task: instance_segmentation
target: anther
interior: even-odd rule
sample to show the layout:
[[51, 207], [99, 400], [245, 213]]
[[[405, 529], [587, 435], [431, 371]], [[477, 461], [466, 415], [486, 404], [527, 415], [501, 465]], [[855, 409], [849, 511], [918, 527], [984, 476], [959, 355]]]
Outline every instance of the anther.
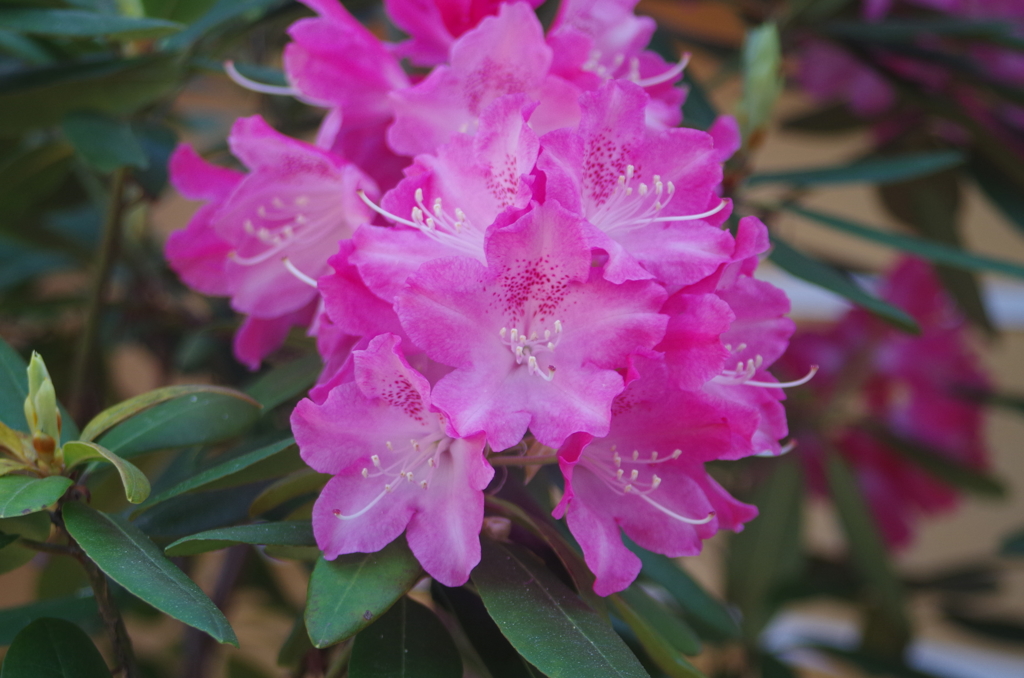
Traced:
[[661, 482], [661, 478], [655, 474], [652, 476], [651, 487], [652, 485], [651, 490], [655, 489], [659, 486]]
[[632, 454], [632, 458], [634, 461], [638, 460], [639, 456], [639, 452], [638, 450], [634, 450]]
[[[381, 467], [380, 459], [378, 455], [375, 454], [371, 456], [371, 460], [374, 466], [380, 469]], [[389, 450], [391, 448], [390, 443], [388, 443]]]
[[639, 473], [637, 469], [633, 469], [631, 472], [630, 477], [630, 481], [634, 481], [637, 480]]
[[368, 470], [367, 468], [363, 468], [361, 472], [362, 475], [364, 479], [367, 478], [368, 478]]

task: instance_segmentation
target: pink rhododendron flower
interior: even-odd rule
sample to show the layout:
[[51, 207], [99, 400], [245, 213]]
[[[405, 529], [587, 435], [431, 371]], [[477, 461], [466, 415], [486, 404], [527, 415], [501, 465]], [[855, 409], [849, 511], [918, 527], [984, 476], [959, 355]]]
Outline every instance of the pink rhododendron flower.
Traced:
[[396, 310], [409, 337], [433, 359], [456, 369], [435, 385], [434, 402], [449, 415], [457, 432], [484, 430], [491, 448], [499, 451], [519, 443], [528, 428], [541, 443], [557, 448], [571, 433], [584, 432], [602, 436], [607, 432], [612, 399], [623, 389], [623, 379], [615, 369], [624, 368], [630, 355], [650, 350], [663, 336], [666, 317], [656, 314], [665, 297], [660, 287], [645, 280], [614, 285], [602, 279], [600, 270], [591, 267], [590, 249], [585, 239], [586, 222], [554, 203], [533, 206], [523, 216], [491, 233], [486, 244], [487, 265], [466, 257], [438, 259], [423, 264], [396, 300]]
[[242, 328], [237, 346], [245, 362], [252, 367], [285, 336], [289, 322], [310, 322], [318, 296], [313, 280], [327, 271], [327, 257], [336, 250], [338, 241], [351, 235], [353, 228], [372, 214], [354, 193], [361, 187], [375, 192], [374, 184], [361, 171], [329, 152], [277, 133], [257, 116], [237, 120], [229, 140], [231, 152], [251, 170], [247, 176], [208, 165], [186, 145], [179, 148], [170, 163], [172, 181], [185, 196], [212, 201], [198, 211], [186, 229], [172, 234], [167, 245], [168, 262], [191, 287], [209, 294], [230, 296], [233, 309], [257, 319]]
[[411, 551], [431, 576], [447, 586], [463, 585], [480, 559], [479, 534], [483, 518], [484, 490], [494, 474], [483, 455], [484, 439], [482, 434], [454, 438], [446, 417], [431, 406], [430, 384], [403, 359], [397, 336], [383, 335], [372, 340], [366, 349], [354, 353], [354, 381], [336, 385], [321, 405], [303, 399], [292, 414], [292, 427], [304, 460], [317, 471], [334, 475], [318, 498], [313, 511], [313, 526], [317, 542], [328, 561], [346, 553], [378, 551], [405, 532]]
[[816, 99], [822, 102], [842, 101], [858, 114], [865, 116], [874, 116], [891, 108], [896, 101], [896, 93], [890, 84], [875, 70], [859, 61], [844, 49], [824, 40], [809, 39], [802, 42], [797, 76], [802, 86]]
[[[909, 544], [917, 516], [950, 509], [956, 504], [956, 492], [901, 455], [877, 428], [976, 470], [986, 466], [981, 407], [964, 396], [965, 392], [985, 389], [987, 382], [966, 342], [965, 323], [926, 262], [907, 258], [889, 275], [882, 293], [883, 298], [908, 312], [922, 327], [919, 337], [900, 332], [860, 309], [853, 309], [829, 331], [798, 333], [780, 364], [790, 373], [797, 373], [811, 361], [821, 366], [821, 371], [799, 403], [796, 433], [802, 455], [809, 465], [813, 487], [825, 491], [820, 459], [827, 445], [836, 448], [851, 466], [887, 542], [895, 548]], [[829, 412], [829, 430], [812, 429], [808, 424], [819, 411]]]
[[643, 548], [673, 557], [696, 555], [701, 551], [702, 542], [723, 528], [737, 531], [757, 514], [757, 508], [736, 501], [704, 471], [703, 462], [729, 456], [732, 435], [725, 415], [729, 407], [698, 392], [681, 391], [672, 387], [662, 361], [640, 358], [635, 365], [640, 375], [614, 400], [610, 432], [602, 439], [586, 434], [574, 434], [560, 451], [560, 465], [566, 480], [565, 492], [553, 515], [566, 517], [569, 528], [583, 549], [585, 560], [596, 577], [594, 591], [604, 596], [624, 589], [640, 574], [640, 559], [622, 544], [620, 529]]

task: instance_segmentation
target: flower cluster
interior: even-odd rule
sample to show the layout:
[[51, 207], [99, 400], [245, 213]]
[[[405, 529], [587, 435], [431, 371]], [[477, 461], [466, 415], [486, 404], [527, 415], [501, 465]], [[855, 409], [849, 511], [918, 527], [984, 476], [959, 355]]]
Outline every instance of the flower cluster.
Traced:
[[799, 332], [778, 365], [781, 370], [795, 374], [810, 362], [821, 366], [817, 379], [793, 401], [790, 412], [801, 456], [806, 462], [812, 487], [820, 493], [826, 489], [821, 460], [827, 446], [837, 450], [851, 466], [886, 541], [892, 547], [906, 546], [912, 538], [912, 528], [918, 514], [931, 514], [954, 508], [957, 494], [899, 450], [908, 444], [968, 468], [981, 469], [986, 466], [982, 410], [971, 394], [987, 391], [987, 383], [965, 338], [965, 322], [927, 262], [905, 258], [890, 274], [881, 293], [884, 299], [908, 312], [918, 323], [922, 333], [917, 337], [893, 328], [863, 310], [852, 310], [827, 332]]
[[[787, 432], [780, 385], [766, 370], [784, 351], [793, 329], [784, 293], [751, 275], [769, 243], [764, 225], [751, 216], [740, 220], [735, 235], [724, 227], [732, 205], [718, 196], [722, 163], [740, 144], [734, 120], [721, 118], [710, 133], [680, 127], [684, 62], [672, 65], [646, 49], [654, 22], [631, 13], [635, 0], [565, 1], [547, 34], [528, 2], [385, 2], [390, 18], [412, 37], [399, 45], [383, 44], [333, 0], [305, 0], [318, 14], [292, 25], [284, 64], [295, 95], [329, 109], [314, 145], [286, 138], [255, 117], [237, 122], [230, 149], [251, 171], [245, 175], [207, 165], [185, 146], [175, 154], [171, 173], [182, 194], [209, 202], [167, 246], [171, 265], [198, 291], [230, 296], [234, 308], [248, 316], [235, 341], [239, 357], [254, 368], [294, 324], [310, 324], [327, 367], [317, 385], [292, 413], [293, 430], [304, 458], [315, 470], [333, 475], [313, 509], [314, 532], [326, 557], [379, 550], [403, 533], [427, 572], [446, 585], [462, 585], [479, 560], [485, 489], [495, 473], [489, 460], [529, 462], [528, 454], [557, 455], [566, 486], [555, 515], [565, 515], [603, 596], [622, 589], [637, 576], [640, 561], [621, 542], [620, 529], [645, 548], [672, 556], [693, 555], [718, 529], [738, 530], [757, 510], [730, 497], [704, 470], [705, 461], [777, 454]], [[418, 80], [405, 74], [399, 56], [431, 70]]]

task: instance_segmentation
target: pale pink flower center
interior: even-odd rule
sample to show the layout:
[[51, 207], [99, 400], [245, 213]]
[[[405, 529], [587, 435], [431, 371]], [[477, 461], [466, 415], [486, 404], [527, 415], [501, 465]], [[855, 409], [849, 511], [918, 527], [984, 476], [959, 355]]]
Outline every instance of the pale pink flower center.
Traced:
[[[539, 331], [535, 327], [521, 332], [516, 326], [510, 330], [506, 327], [502, 327], [499, 333], [502, 343], [509, 348], [514, 356], [517, 365], [525, 364], [530, 374], [538, 376], [549, 382], [554, 378], [555, 368], [551, 363], [555, 349], [561, 340], [563, 331], [562, 321], [555, 320], [551, 328], [545, 328]], [[530, 323], [536, 325], [541, 323]]]

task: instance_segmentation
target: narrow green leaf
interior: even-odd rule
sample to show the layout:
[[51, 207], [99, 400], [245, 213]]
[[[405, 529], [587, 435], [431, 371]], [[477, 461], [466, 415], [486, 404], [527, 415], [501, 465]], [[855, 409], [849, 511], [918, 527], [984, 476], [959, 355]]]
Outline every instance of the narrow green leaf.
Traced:
[[183, 494], [165, 501], [140, 514], [133, 524], [152, 538], [169, 541], [204, 531], [244, 523], [248, 518], [247, 508], [261, 488], [256, 484], [213, 491], [201, 491]]
[[[0, 532], [6, 535], [15, 535], [36, 541], [46, 541], [50, 535], [51, 523], [49, 514], [44, 512], [37, 512], [16, 518], [0, 519]], [[0, 574], [14, 570], [28, 562], [38, 555], [37, 551], [15, 542], [0, 551]]]
[[122, 167], [146, 168], [148, 164], [148, 159], [128, 123], [106, 115], [84, 111], [72, 112], [63, 119], [62, 128], [65, 135], [85, 161], [101, 172], [108, 173]]
[[19, 539], [19, 535], [14, 534], [12, 535], [0, 533], [0, 550], [11, 544], [15, 542]]
[[807, 133], [817, 133], [830, 134], [862, 128], [870, 124], [870, 120], [854, 113], [845, 103], [839, 103], [805, 114], [784, 120], [781, 127], [786, 130]]
[[28, 625], [16, 636], [4, 659], [0, 678], [110, 678], [110, 673], [101, 655], [87, 635], [76, 625], [63, 619], [41, 618]]
[[57, 501], [73, 483], [72, 479], [61, 476], [53, 476], [42, 478], [18, 475], [7, 475], [0, 478], [0, 518], [12, 518], [43, 510]]
[[268, 486], [256, 497], [249, 509], [249, 515], [255, 517], [266, 513], [293, 499], [320, 491], [326, 483], [332, 476], [315, 472], [313, 469], [307, 468], [295, 472]]
[[274, 368], [262, 375], [245, 390], [249, 395], [262, 404], [265, 413], [298, 395], [306, 393], [315, 383], [322, 369], [322, 361], [318, 355], [312, 354]]
[[282, 522], [254, 524], [215, 529], [188, 536], [174, 542], [165, 548], [164, 553], [169, 556], [186, 556], [216, 550], [238, 544], [297, 546], [316, 546], [310, 521], [286, 521]]
[[772, 236], [773, 248], [769, 258], [784, 270], [797, 277], [829, 290], [864, 308], [897, 327], [911, 333], [918, 334], [920, 329], [912, 317], [900, 309], [868, 293], [849, 278], [831, 266], [802, 254], [777, 236]]
[[826, 476], [831, 494], [848, 540], [853, 561], [870, 590], [872, 601], [882, 614], [887, 630], [887, 642], [903, 647], [909, 638], [910, 625], [905, 608], [905, 592], [902, 584], [893, 571], [885, 545], [853, 474], [843, 459], [835, 451], [830, 451], [826, 459]]
[[868, 427], [868, 432], [937, 479], [951, 486], [983, 496], [994, 498], [1002, 498], [1006, 496], [1006, 488], [1001, 482], [979, 470], [961, 464], [938, 451], [899, 436], [893, 432], [877, 426]]
[[107, 37], [122, 40], [131, 40], [163, 36], [183, 29], [184, 25], [166, 20], [143, 17], [131, 17], [73, 9], [38, 9], [4, 8], [0, 10], [0, 28], [27, 34], [57, 37]]
[[888, 232], [866, 226], [838, 217], [788, 203], [781, 206], [783, 209], [844, 232], [916, 255], [934, 262], [968, 270], [1000, 273], [1024, 279], [1024, 266], [1010, 262], [970, 253], [934, 240]]
[[132, 594], [172, 617], [207, 633], [219, 642], [238, 646], [237, 639], [226, 618], [207, 596], [176, 566], [164, 557], [159, 548], [134, 526], [118, 517], [101, 513], [80, 503], [68, 503], [63, 506], [63, 516], [67, 530], [87, 555], [102, 571]]
[[[698, 654], [699, 643], [692, 631], [667, 610], [661, 607], [635, 585], [611, 597], [612, 606], [618, 615], [632, 630], [640, 644], [660, 670], [671, 678], [704, 678], [703, 674], [686, 659], [682, 654]], [[686, 652], [679, 646], [686, 646], [690, 651]]]
[[63, 446], [66, 468], [72, 468], [79, 464], [96, 460], [109, 462], [115, 467], [121, 479], [128, 501], [135, 504], [143, 502], [149, 496], [151, 488], [148, 478], [134, 465], [102, 446], [95, 443], [72, 441]]
[[1024, 531], [1020, 531], [1005, 538], [999, 551], [1000, 555], [1010, 557], [1017, 557], [1024, 556]]
[[846, 650], [826, 645], [817, 644], [812, 647], [833, 657], [844, 661], [855, 666], [870, 674], [888, 676], [895, 678], [939, 678], [935, 675], [909, 668], [903, 663], [880, 658], [874, 655], [861, 651]]
[[489, 613], [512, 645], [532, 664], [552, 678], [574, 678], [580, 676], [646, 678], [647, 674], [634, 655], [608, 624], [564, 584], [531, 552], [513, 544], [498, 544], [488, 539], [482, 539], [482, 561], [472, 573], [472, 578]]
[[[28, 396], [27, 369], [28, 365], [16, 351], [0, 337], [0, 420], [12, 429], [26, 433], [28, 429], [24, 413], [24, 400]], [[77, 426], [62, 405], [58, 404], [62, 417], [61, 442], [76, 438], [78, 434]]]
[[771, 183], [784, 183], [799, 186], [824, 185], [850, 183], [864, 183], [881, 184], [907, 180], [929, 175], [963, 163], [965, 157], [957, 151], [937, 151], [933, 152], [916, 153], [893, 157], [867, 159], [844, 165], [824, 168], [752, 174], [746, 181], [748, 186]]
[[669, 558], [646, 550], [625, 537], [624, 542], [642, 561], [642, 574], [660, 585], [672, 595], [682, 608], [688, 621], [695, 626], [702, 635], [710, 636], [712, 640], [735, 640], [741, 638], [741, 631], [734, 618], [724, 604], [709, 594], [684, 570]]
[[215, 0], [141, 0], [146, 16], [151, 17], [156, 17], [189, 24], [198, 19], [214, 5]]
[[349, 678], [461, 678], [463, 673], [462, 660], [449, 633], [433, 612], [422, 605], [404, 596], [371, 626], [360, 632], [355, 639], [348, 671]]
[[243, 471], [289, 448], [294, 446], [294, 439], [289, 437], [227, 461], [207, 469], [156, 495], [142, 508], [146, 509], [161, 502], [184, 493], [207, 487], [219, 481], [239, 475]]
[[251, 23], [277, 6], [284, 4], [286, 0], [217, 0], [209, 10], [198, 19], [192, 22], [188, 28], [166, 39], [165, 48], [169, 50], [184, 50], [199, 39], [221, 28], [241, 16], [246, 16]]
[[1024, 233], [1024, 189], [1006, 175], [993, 163], [980, 154], [971, 157], [969, 169], [974, 179], [985, 194], [1004, 214], [1019, 231]]
[[10, 459], [0, 458], [0, 476], [1, 476], [20, 471], [30, 473], [36, 472], [36, 468], [34, 466], [21, 462]]
[[98, 610], [94, 597], [69, 597], [35, 602], [17, 607], [0, 610], [0, 646], [10, 645], [18, 632], [40, 617], [46, 617], [64, 619], [70, 622], [81, 623], [96, 619], [98, 615]]
[[315, 647], [323, 648], [351, 637], [370, 624], [402, 597], [421, 577], [422, 569], [408, 547], [404, 538], [400, 537], [377, 553], [342, 555], [332, 561], [318, 560], [310, 579], [305, 619], [309, 636]]
[[802, 565], [800, 542], [803, 491], [801, 467], [793, 458], [773, 460], [775, 471], [758, 489], [752, 501], [758, 506], [760, 514], [756, 519], [747, 524], [742, 532], [731, 536], [727, 576], [729, 600], [737, 602], [743, 612], [742, 629], [748, 639], [756, 639], [774, 611], [774, 594], [781, 586], [797, 577]]
[[980, 616], [975, 613], [970, 613], [956, 606], [947, 604], [943, 606], [943, 611], [948, 620], [982, 637], [993, 640], [1018, 644], [1024, 643], [1024, 625], [1019, 618]]
[[215, 443], [240, 435], [251, 427], [258, 419], [260, 408], [250, 400], [242, 400], [236, 395], [217, 392], [200, 392], [159, 404], [135, 415], [111, 429], [98, 440], [101, 444], [125, 458], [155, 450]]
[[163, 387], [133, 397], [104, 410], [87, 423], [81, 434], [81, 440], [89, 442], [96, 439], [99, 435], [130, 418], [161, 403], [190, 395], [212, 393], [238, 398], [258, 406], [260, 404], [247, 395], [233, 389], [203, 384], [182, 385]]

